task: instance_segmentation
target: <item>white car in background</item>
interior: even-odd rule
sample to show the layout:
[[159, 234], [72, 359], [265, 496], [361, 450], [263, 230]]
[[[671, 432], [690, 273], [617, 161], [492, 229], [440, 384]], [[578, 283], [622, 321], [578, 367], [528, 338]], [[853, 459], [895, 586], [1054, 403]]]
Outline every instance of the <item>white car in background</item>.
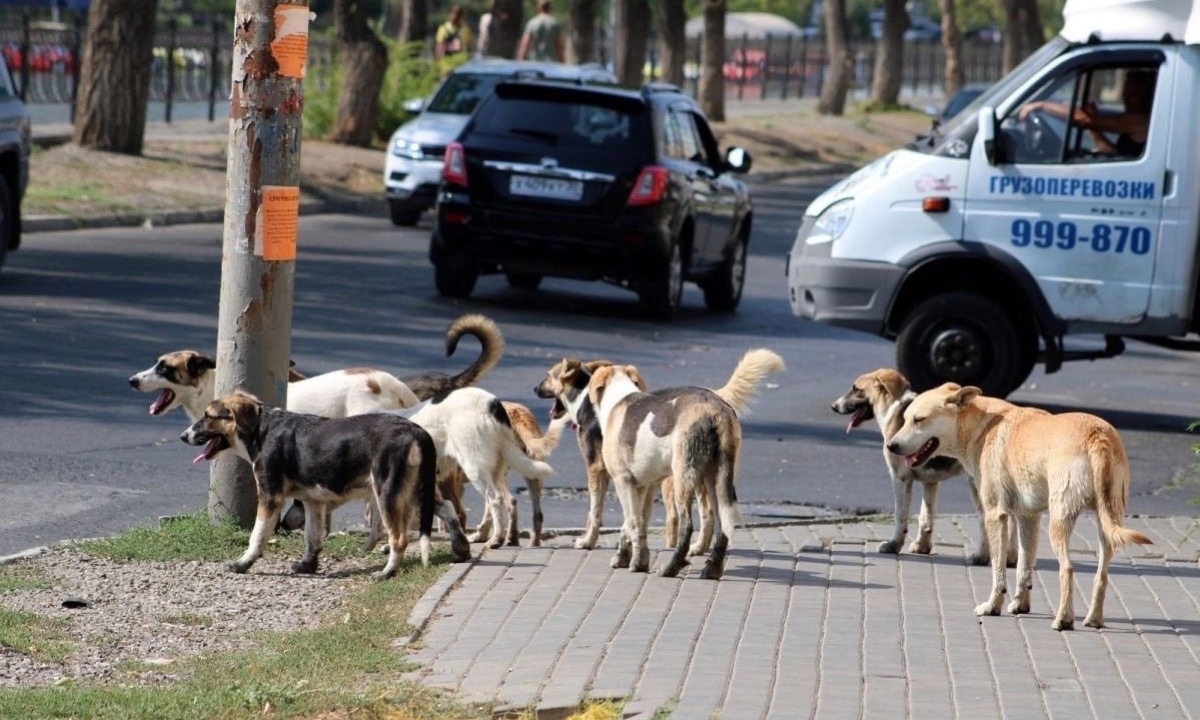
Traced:
[[413, 100], [405, 107], [420, 114], [396, 130], [391, 136], [384, 171], [385, 196], [389, 204], [392, 223], [401, 226], [414, 226], [423, 212], [435, 204], [446, 146], [456, 139], [480, 101], [487, 96], [498, 82], [507, 79], [550, 79], [591, 83], [615, 83], [615, 75], [597, 64], [572, 65], [549, 62], [518, 61], [498, 58], [480, 58], [461, 65], [446, 78], [427, 102]]

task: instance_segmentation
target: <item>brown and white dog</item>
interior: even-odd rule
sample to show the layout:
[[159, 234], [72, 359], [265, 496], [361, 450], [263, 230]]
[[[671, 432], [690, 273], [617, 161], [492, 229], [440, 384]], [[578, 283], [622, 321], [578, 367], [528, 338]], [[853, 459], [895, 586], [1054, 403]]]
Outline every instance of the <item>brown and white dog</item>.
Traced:
[[259, 557], [275, 529], [285, 498], [296, 498], [305, 505], [305, 553], [292, 567], [294, 573], [314, 574], [325, 536], [324, 520], [330, 510], [354, 498], [372, 496], [389, 535], [390, 556], [384, 568], [372, 577], [380, 581], [394, 575], [407, 547], [409, 518], [419, 515], [421, 562], [428, 567], [432, 524], [435, 513], [446, 522], [456, 560], [468, 560], [471, 549], [449, 505], [438, 501], [436, 489], [437, 452], [430, 434], [404, 418], [380, 413], [332, 419], [269, 407], [250, 394], [235, 391], [212, 402], [180, 438], [188, 444], [205, 446], [197, 461], [210, 460], [229, 448], [253, 466], [258, 498], [256, 520], [246, 552], [228, 567], [234, 572], [245, 573]]
[[[486, 513], [491, 517], [491, 533], [487, 545], [495, 549], [507, 542], [510, 525], [510, 495], [507, 488], [507, 473], [510, 468], [526, 478], [534, 478], [539, 482], [554, 472], [546, 462], [530, 458], [524, 444], [513, 429], [509, 415], [500, 400], [490, 393], [479, 388], [468, 387], [439, 396], [402, 411], [389, 411], [408, 418], [429, 432], [433, 439], [438, 455], [438, 478], [445, 478], [452, 472], [460, 471], [483, 497]], [[373, 524], [369, 547], [376, 536], [377, 526]]]
[[[549, 369], [546, 377], [534, 390], [538, 397], [555, 401], [550, 411], [551, 422], [567, 419], [575, 426], [578, 444], [585, 464], [589, 497], [589, 509], [584, 532], [574, 543], [576, 549], [594, 549], [601, 533], [605, 497], [609, 486], [610, 476], [604, 464], [601, 427], [593, 405], [588, 397], [587, 388], [593, 373], [599, 368], [613, 364], [607, 360], [582, 361], [574, 358], [564, 358]], [[665, 547], [676, 547], [679, 523], [674, 508], [672, 479], [669, 475], [662, 480], [662, 494], [666, 511], [664, 534]], [[707, 496], [701, 494], [699, 499], [701, 508], [701, 526], [712, 522], [712, 511]], [[708, 548], [697, 543], [688, 552], [692, 555], [704, 554]], [[646, 392], [647, 388], [640, 374], [636, 379], [639, 391]]]
[[[544, 433], [532, 412], [525, 406], [516, 402], [502, 401], [502, 405], [508, 416], [512, 427], [530, 459], [544, 461], [549, 457], [558, 444], [566, 422], [565, 418], [550, 423]], [[462, 501], [464, 487], [468, 480], [457, 465], [448, 475], [439, 479], [439, 489], [443, 497], [453, 505], [463, 527], [467, 527], [466, 511]], [[524, 478], [530, 498], [532, 515], [532, 527], [530, 535], [530, 547], [540, 547], [543, 534], [544, 519], [541, 507], [543, 479], [532, 476]], [[510, 494], [508, 498], [511, 515], [507, 544], [514, 546], [519, 544], [519, 524], [516, 498]], [[478, 542], [491, 535], [491, 515], [485, 513], [474, 534], [468, 537], [473, 542]]]
[[1116, 429], [1101, 418], [1084, 413], [1051, 414], [982, 395], [978, 388], [948, 383], [918, 395], [904, 412], [904, 423], [888, 444], [889, 451], [903, 456], [908, 467], [919, 467], [937, 454], [959, 459], [968, 474], [978, 479], [991, 550], [992, 589], [988, 600], [975, 608], [975, 615], [999, 615], [1006, 588], [1005, 558], [1009, 524], [1016, 523], [1018, 551], [1017, 594], [1007, 607], [1012, 614], [1029, 612], [1040, 513], [1049, 510], [1049, 538], [1059, 564], [1061, 598], [1052, 626], [1057, 631], [1073, 629], [1075, 617], [1073, 602], [1074, 573], [1069, 554], [1069, 541], [1077, 518], [1085, 508], [1095, 511], [1099, 520], [1097, 568], [1085, 626], [1104, 627], [1103, 607], [1112, 552], [1129, 543], [1152, 544], [1147, 536], [1122, 526], [1130, 488], [1130, 468], [1124, 445]]
[[[891, 478], [894, 495], [894, 526], [892, 539], [879, 543], [876, 551], [886, 554], [899, 554], [906, 538], [914, 482], [921, 483], [923, 491], [918, 534], [908, 548], [908, 552], [922, 554], [931, 553], [938, 491], [941, 481], [965, 474], [960, 462], [944, 456], [935, 456], [918, 467], [908, 467], [902, 458], [887, 450], [886, 445], [902, 425], [904, 411], [916, 396], [905, 377], [894, 369], [884, 368], [860, 375], [855, 379], [849, 391], [834, 401], [830, 407], [836, 413], [851, 416], [846, 433], [874, 418], [882, 434], [882, 452]], [[973, 565], [987, 565], [990, 558], [986, 533], [980, 513], [981, 539], [977, 549], [968, 556]], [[977, 509], [981, 508], [976, 481], [968, 475], [970, 493]], [[1012, 554], [1015, 563], [1015, 547]]]
[[721, 578], [732, 533], [742, 518], [736, 491], [742, 432], [736, 408], [745, 408], [765, 375], [785, 369], [783, 359], [768, 349], [754, 349], [744, 354], [726, 385], [716, 390], [698, 387], [680, 387], [648, 393], [641, 391], [640, 374], [634, 366], [606, 366], [596, 369], [588, 385], [588, 395], [597, 412], [603, 435], [603, 456], [622, 506], [624, 521], [613, 568], [628, 567], [635, 572], [649, 571], [649, 550], [646, 542], [648, 518], [658, 483], [666, 476], [673, 477], [673, 501], [680, 526], [678, 541], [669, 561], [658, 570], [660, 575], [673, 578], [685, 565], [692, 533], [691, 501], [699, 491], [715, 503], [721, 525], [700, 576], [715, 580]]

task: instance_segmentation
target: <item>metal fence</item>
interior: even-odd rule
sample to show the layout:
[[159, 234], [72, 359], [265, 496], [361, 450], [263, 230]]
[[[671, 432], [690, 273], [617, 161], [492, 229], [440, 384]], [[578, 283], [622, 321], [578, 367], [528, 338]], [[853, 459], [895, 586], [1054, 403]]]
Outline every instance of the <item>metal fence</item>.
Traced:
[[[216, 106], [226, 101], [230, 94], [232, 30], [228, 23], [214, 22], [205, 26], [180, 27], [174, 19], [157, 30], [151, 76], [150, 100], [165, 103], [165, 120], [170, 121], [172, 104], [183, 102], [208, 102], [210, 119], [214, 118]], [[797, 98], [819, 95], [827, 73], [828, 58], [824, 42], [815, 38], [767, 36], [761, 39], [729, 38], [724, 69], [728, 97], [740, 100]], [[78, 68], [85, 28], [85, 17], [73, 14], [67, 22], [40, 22], [25, 16], [20, 23], [0, 27], [0, 46], [22, 98], [30, 103], [55, 103], [72, 105], [78, 86]], [[939, 43], [908, 42], [905, 47], [902, 80], [903, 94], [941, 94], [944, 53]], [[967, 44], [963, 49], [963, 63], [968, 82], [991, 82], [1000, 76], [1000, 45]], [[874, 43], [861, 42], [851, 45], [855, 60], [854, 87], [859, 94], [870, 90], [876, 49]], [[686, 90], [697, 93], [700, 61], [700, 37], [687, 39]], [[310, 40], [309, 67], [332, 63], [333, 50], [325, 37], [315, 34]], [[659, 77], [660, 71], [653, 41], [645, 72], [647, 79]], [[608, 38], [601, 34], [599, 45], [602, 61], [607, 60]]]

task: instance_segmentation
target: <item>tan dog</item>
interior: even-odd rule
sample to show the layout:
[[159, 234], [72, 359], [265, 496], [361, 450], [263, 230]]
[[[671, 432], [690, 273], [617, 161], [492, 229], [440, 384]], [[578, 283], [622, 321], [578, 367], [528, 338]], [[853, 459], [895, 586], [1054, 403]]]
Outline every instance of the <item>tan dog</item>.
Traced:
[[[851, 389], [832, 403], [831, 408], [836, 413], [852, 416], [846, 429], [847, 433], [865, 422], [874, 419], [879, 427], [883, 440], [882, 452], [891, 478], [894, 495], [894, 527], [892, 539], [879, 543], [877, 552], [898, 555], [906, 537], [914, 482], [921, 483], [923, 491], [918, 534], [908, 548], [908, 553], [927, 554], [931, 553], [938, 490], [941, 481], [965, 474], [961, 464], [944, 456], [934, 457], [919, 467], [907, 467], [902, 457], [887, 451], [886, 445], [903, 424], [903, 412], [917, 395], [910, 387], [908, 380], [896, 370], [885, 368], [860, 375], [853, 383]], [[980, 518], [981, 531], [979, 547], [968, 556], [973, 565], [987, 565], [990, 559], [989, 545], [981, 511]], [[976, 508], [981, 509], [977, 482], [968, 475], [969, 488]], [[1014, 545], [1010, 551], [1009, 565], [1015, 565], [1016, 550]]]
[[612, 568], [628, 567], [635, 572], [649, 571], [647, 527], [656, 487], [663, 477], [673, 477], [673, 501], [680, 526], [675, 551], [658, 574], [673, 578], [687, 564], [686, 556], [692, 533], [691, 502], [698, 491], [716, 503], [721, 526], [700, 576], [715, 580], [721, 577], [733, 529], [743, 519], [737, 503], [736, 488], [742, 433], [736, 408], [745, 407], [762, 379], [769, 373], [784, 370], [783, 360], [771, 350], [759, 349], [745, 353], [725, 386], [715, 391], [699, 387], [682, 387], [648, 393], [641, 391], [640, 373], [632, 366], [608, 366], [597, 368], [588, 385], [588, 395], [597, 412], [603, 435], [603, 457], [620, 499], [625, 520]]
[[1009, 522], [1016, 522], [1018, 543], [1018, 593], [1008, 607], [1010, 613], [1028, 613], [1040, 513], [1048, 509], [1050, 541], [1059, 564], [1061, 599], [1052, 627], [1060, 631], [1074, 628], [1073, 569], [1069, 555], [1069, 540], [1078, 516], [1086, 507], [1096, 512], [1099, 522], [1097, 568], [1086, 626], [1099, 628], [1104, 626], [1103, 606], [1112, 552], [1129, 543], [1152, 544], [1144, 534], [1121, 526], [1130, 488], [1130, 467], [1122, 441], [1114, 427], [1096, 416], [1083, 413], [1050, 414], [981, 395], [980, 389], [948, 383], [917, 396], [904, 413], [904, 424], [887, 446], [890, 451], [905, 456], [906, 465], [917, 467], [938, 454], [957, 458], [971, 476], [978, 479], [992, 555], [993, 584], [989, 599], [975, 608], [975, 615], [999, 615], [1006, 588], [1005, 556]]
[[[502, 405], [518, 438], [524, 445], [526, 454], [533, 460], [545, 461], [558, 445], [566, 420], [551, 421], [544, 434], [532, 411], [520, 403], [504, 401]], [[460, 467], [456, 467], [444, 477], [439, 479], [439, 488], [443, 497], [452, 504], [463, 528], [467, 527], [466, 511], [462, 501], [464, 487], [467, 480]], [[541, 478], [530, 476], [525, 479], [530, 498], [533, 521], [529, 544], [535, 548], [541, 546], [543, 523], [541, 501], [543, 482]], [[511, 510], [510, 530], [508, 534], [508, 545], [518, 546], [519, 526], [516, 499], [509, 494], [508, 500]], [[491, 517], [486, 513], [470, 540], [477, 543], [491, 534]]]

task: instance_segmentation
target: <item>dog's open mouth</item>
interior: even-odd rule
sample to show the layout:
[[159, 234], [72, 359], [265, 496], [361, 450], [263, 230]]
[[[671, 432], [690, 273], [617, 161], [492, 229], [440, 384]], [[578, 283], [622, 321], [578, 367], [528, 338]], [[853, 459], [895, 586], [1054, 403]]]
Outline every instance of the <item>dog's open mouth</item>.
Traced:
[[164, 412], [170, 404], [174, 401], [176, 395], [171, 389], [163, 389], [159, 395], [149, 407], [149, 413], [152, 415], [158, 415]]
[[556, 397], [554, 403], [549, 412], [549, 416], [552, 421], [562, 418], [566, 413], [566, 408], [560, 399]]
[[846, 433], [848, 433], [866, 421], [872, 419], [873, 414], [869, 406], [864, 406], [855, 410], [846, 428]]
[[221, 452], [230, 447], [228, 441], [222, 435], [218, 435], [211, 438], [206, 444], [202, 452], [193, 460], [193, 464], [212, 459]]
[[933, 456], [940, 444], [937, 438], [935, 437], [930, 439], [919, 448], [915, 453], [905, 456], [905, 463], [908, 468], [918, 467], [928, 460]]

